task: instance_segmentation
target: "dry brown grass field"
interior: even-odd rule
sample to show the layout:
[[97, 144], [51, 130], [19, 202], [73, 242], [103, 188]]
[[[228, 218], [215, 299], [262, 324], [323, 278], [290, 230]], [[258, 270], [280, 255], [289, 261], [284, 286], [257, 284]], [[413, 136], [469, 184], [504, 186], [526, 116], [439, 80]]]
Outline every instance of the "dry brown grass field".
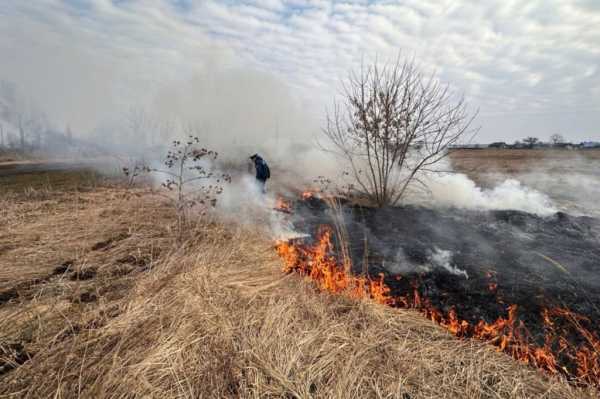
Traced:
[[160, 196], [145, 188], [127, 189], [93, 175], [74, 172], [68, 178], [51, 174], [40, 180], [33, 176], [9, 186], [9, 179], [2, 180], [0, 190], [0, 398], [144, 397], [161, 398], [215, 397], [358, 398], [597, 398], [597, 391], [575, 388], [560, 379], [546, 375], [517, 362], [481, 342], [457, 339], [416, 312], [393, 309], [372, 303], [317, 292], [311, 284], [294, 275], [284, 275], [272, 241], [259, 228], [243, 227], [213, 218], [198, 220], [188, 232], [184, 244], [174, 242], [175, 215]]
[[473, 175], [481, 172], [488, 173], [516, 174], [532, 172], [540, 170], [544, 172], [577, 172], [579, 168], [600, 163], [600, 150], [596, 149], [577, 150], [557, 149], [459, 149], [450, 151], [449, 157], [453, 166], [457, 171]]

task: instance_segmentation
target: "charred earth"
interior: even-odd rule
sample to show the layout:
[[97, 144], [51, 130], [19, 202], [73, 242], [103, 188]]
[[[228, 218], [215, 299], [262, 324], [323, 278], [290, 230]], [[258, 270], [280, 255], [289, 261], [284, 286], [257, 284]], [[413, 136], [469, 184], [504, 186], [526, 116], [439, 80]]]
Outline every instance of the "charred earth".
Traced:
[[[391, 306], [415, 308], [459, 337], [476, 337], [492, 344], [516, 358], [553, 373], [563, 374], [573, 382], [600, 386], [600, 343], [596, 332], [600, 330], [600, 219], [559, 213], [546, 217], [512, 210], [480, 211], [456, 209], [433, 209], [415, 206], [376, 209], [341, 204], [335, 212], [322, 200], [313, 196], [305, 196], [286, 209], [294, 229], [311, 237], [289, 241], [280, 253], [285, 258], [288, 271], [297, 271], [321, 282], [320, 287], [335, 292], [348, 288]], [[341, 220], [345, 236], [340, 240], [333, 227]]]

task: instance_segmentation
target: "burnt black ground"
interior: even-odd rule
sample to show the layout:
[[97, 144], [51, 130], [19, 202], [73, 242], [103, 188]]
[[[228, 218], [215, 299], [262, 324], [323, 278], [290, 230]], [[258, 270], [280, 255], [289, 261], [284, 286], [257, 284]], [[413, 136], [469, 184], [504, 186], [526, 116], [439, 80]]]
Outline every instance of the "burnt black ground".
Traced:
[[[394, 296], [412, 295], [414, 285], [418, 285], [419, 293], [441, 311], [446, 312], [452, 307], [456, 309], [459, 318], [475, 323], [480, 320], [493, 323], [498, 317], [506, 317], [508, 304], [517, 304], [519, 319], [524, 321], [528, 329], [541, 341], [542, 323], [540, 314], [543, 308], [563, 307], [590, 318], [586, 326], [596, 331], [600, 330], [600, 219], [557, 213], [547, 218], [518, 211], [479, 211], [456, 209], [436, 209], [414, 206], [379, 209], [345, 206], [343, 211], [353, 259], [354, 272], [375, 276], [383, 272]], [[297, 230], [314, 236], [318, 225], [331, 223], [332, 219], [327, 207], [319, 199], [296, 202], [293, 223]], [[447, 267], [461, 269], [455, 274], [443, 267], [444, 262]], [[490, 289], [490, 284], [497, 284], [497, 289]], [[460, 270], [469, 274], [466, 279]]]

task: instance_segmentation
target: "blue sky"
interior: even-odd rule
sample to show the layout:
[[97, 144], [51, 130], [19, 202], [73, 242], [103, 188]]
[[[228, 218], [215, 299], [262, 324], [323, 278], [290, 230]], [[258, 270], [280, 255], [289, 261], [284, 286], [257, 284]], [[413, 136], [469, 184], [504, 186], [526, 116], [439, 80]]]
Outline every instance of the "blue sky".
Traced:
[[492, 0], [484, 2], [457, 0], [350, 1], [270, 0], [227, 1], [163, 0], [5, 0], [0, 3], [0, 49], [4, 55], [0, 68], [0, 79], [15, 83], [23, 93], [34, 99], [58, 125], [69, 123], [82, 131], [89, 130], [130, 104], [156, 102], [154, 98], [171, 85], [179, 87], [194, 76], [232, 70], [240, 87], [228, 87], [228, 95], [235, 96], [246, 86], [245, 80], [268, 75], [270, 92], [255, 88], [255, 96], [293, 103], [312, 122], [305, 124], [314, 132], [339, 89], [341, 79], [364, 59], [392, 59], [399, 53], [416, 58], [425, 71], [435, 71], [441, 79], [464, 93], [471, 106], [480, 110], [479, 124], [482, 128], [477, 141], [513, 140], [529, 135], [545, 138], [557, 132], [572, 140], [600, 139], [600, 2], [551, 0], [518, 1]]

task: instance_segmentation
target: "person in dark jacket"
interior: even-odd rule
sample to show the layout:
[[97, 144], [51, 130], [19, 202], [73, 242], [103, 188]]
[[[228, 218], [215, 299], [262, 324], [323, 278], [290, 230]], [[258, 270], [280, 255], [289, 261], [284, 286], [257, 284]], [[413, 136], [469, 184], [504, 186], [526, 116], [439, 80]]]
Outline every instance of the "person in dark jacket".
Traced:
[[270, 170], [265, 160], [257, 154], [253, 154], [250, 158], [254, 163], [256, 171], [256, 178], [260, 185], [263, 193], [266, 193], [266, 182], [270, 177]]

